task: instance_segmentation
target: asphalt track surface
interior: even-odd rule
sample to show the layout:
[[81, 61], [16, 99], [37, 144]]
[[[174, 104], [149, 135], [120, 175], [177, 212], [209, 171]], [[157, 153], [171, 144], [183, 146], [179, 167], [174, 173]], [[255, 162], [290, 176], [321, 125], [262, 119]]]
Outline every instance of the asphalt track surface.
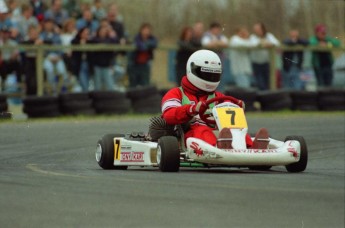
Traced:
[[0, 123], [0, 227], [304, 227], [344, 227], [344, 194], [345, 114], [334, 114], [285, 116], [281, 115], [249, 116], [248, 121], [252, 132], [263, 126], [267, 127], [274, 138], [284, 139], [286, 135], [301, 135], [305, 137], [309, 148], [309, 163], [306, 171], [302, 173], [287, 173], [284, 167], [275, 167], [269, 172], [256, 172], [245, 169], [227, 168], [210, 169], [190, 168], [182, 168], [179, 173], [161, 173], [155, 168], [131, 168], [125, 171], [111, 170], [102, 170], [97, 164], [94, 158], [94, 152], [97, 139], [106, 133], [124, 133], [138, 130], [147, 131], [148, 118], [95, 119], [91, 120], [26, 121]]

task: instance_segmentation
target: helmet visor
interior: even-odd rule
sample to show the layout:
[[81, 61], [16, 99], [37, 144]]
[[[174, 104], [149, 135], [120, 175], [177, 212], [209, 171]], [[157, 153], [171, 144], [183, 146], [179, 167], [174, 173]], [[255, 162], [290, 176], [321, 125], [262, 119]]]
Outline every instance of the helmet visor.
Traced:
[[191, 65], [191, 72], [198, 77], [206, 81], [213, 82], [219, 82], [220, 80], [221, 75], [222, 71], [221, 69], [210, 68], [206, 67], [202, 67], [197, 65], [192, 62]]

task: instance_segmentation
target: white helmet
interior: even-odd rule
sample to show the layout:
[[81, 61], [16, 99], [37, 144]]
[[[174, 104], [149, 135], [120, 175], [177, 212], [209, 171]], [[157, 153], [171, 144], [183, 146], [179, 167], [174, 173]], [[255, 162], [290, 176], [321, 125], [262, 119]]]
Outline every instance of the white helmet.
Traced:
[[195, 86], [200, 89], [207, 92], [211, 92], [215, 91], [219, 84], [222, 71], [222, 67], [220, 58], [217, 54], [211, 51], [207, 50], [200, 50], [195, 52], [189, 57], [186, 68], [187, 72], [187, 77], [190, 82]]

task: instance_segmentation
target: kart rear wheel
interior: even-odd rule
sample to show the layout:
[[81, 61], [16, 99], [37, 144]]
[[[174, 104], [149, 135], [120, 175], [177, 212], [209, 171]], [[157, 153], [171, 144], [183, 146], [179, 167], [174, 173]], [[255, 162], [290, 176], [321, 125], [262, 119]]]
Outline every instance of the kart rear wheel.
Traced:
[[113, 139], [116, 137], [124, 137], [124, 135], [122, 134], [106, 134], [98, 141], [95, 156], [96, 156], [96, 160], [100, 167], [104, 169], [116, 169], [123, 170], [127, 169], [127, 166], [114, 166], [114, 143]]
[[290, 164], [285, 166], [288, 172], [301, 172], [305, 170], [307, 166], [308, 158], [308, 151], [306, 143], [303, 137], [301, 136], [288, 136], [285, 138], [285, 142], [287, 141], [294, 140], [298, 141], [300, 144], [301, 153], [300, 154], [300, 159], [298, 162]]
[[180, 161], [180, 155], [179, 144], [177, 138], [173, 136], [162, 136], [158, 141], [157, 158], [157, 162], [159, 167], [162, 172], [177, 172], [179, 171]]

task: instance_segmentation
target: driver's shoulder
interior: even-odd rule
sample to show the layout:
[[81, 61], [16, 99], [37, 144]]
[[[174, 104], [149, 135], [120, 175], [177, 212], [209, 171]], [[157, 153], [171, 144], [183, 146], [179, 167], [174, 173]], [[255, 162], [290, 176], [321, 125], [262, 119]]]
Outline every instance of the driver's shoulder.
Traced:
[[181, 100], [182, 98], [182, 93], [180, 89], [178, 88], [180, 87], [175, 87], [171, 89], [163, 96], [163, 101], [172, 99], [176, 99]]

